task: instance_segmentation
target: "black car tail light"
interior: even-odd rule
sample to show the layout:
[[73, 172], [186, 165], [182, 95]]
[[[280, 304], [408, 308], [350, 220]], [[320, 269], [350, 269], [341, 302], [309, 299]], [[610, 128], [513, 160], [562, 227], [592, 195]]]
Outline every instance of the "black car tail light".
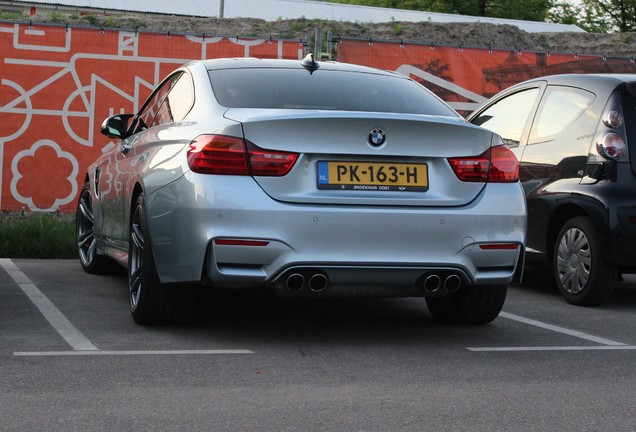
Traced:
[[623, 125], [623, 118], [620, 112], [613, 109], [606, 112], [604, 117], [603, 122], [607, 127], [617, 128]]
[[448, 160], [453, 170], [459, 179], [466, 182], [515, 182], [519, 180], [519, 163], [513, 152], [506, 145], [498, 145], [500, 146], [491, 147], [479, 156], [450, 158]]
[[[628, 154], [627, 147], [625, 125], [623, 113], [621, 108], [620, 99], [616, 92], [610, 98], [601, 119], [603, 120], [599, 125], [599, 130], [597, 131], [595, 143], [596, 150], [603, 159], [611, 161], [618, 161], [624, 158]], [[592, 159], [595, 157], [591, 154]], [[596, 159], [597, 163], [600, 160]]]
[[291, 170], [298, 157], [297, 153], [274, 151], [262, 149], [240, 138], [221, 135], [201, 135], [193, 140], [187, 153], [188, 165], [193, 172], [204, 174], [239, 175], [272, 176], [284, 176]]
[[618, 160], [624, 157], [626, 152], [626, 146], [625, 142], [621, 136], [613, 132], [608, 132], [597, 142], [596, 147], [600, 155], [609, 160]]

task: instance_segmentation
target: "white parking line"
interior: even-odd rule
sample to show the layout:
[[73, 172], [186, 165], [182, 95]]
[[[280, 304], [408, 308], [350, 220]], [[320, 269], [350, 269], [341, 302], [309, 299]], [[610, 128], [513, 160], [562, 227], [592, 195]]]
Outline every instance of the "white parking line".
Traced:
[[538, 346], [516, 347], [467, 347], [468, 351], [481, 352], [509, 352], [532, 351], [571, 351], [594, 350], [635, 350], [636, 346], [632, 346], [619, 342], [595, 336], [558, 326], [541, 322], [505, 312], [501, 312], [499, 316], [505, 318], [544, 329], [555, 332], [560, 333], [601, 344], [596, 346]]
[[35, 305], [51, 325], [70, 346], [75, 351], [51, 351], [29, 352], [14, 352], [14, 356], [93, 356], [122, 356], [145, 355], [205, 355], [228, 354], [253, 354], [250, 350], [239, 349], [193, 350], [113, 351], [101, 351], [94, 345], [75, 327], [70, 322], [24, 273], [9, 259], [0, 259], [0, 265]]
[[594, 342], [604, 345], [613, 346], [623, 346], [628, 345], [623, 343], [610, 340], [583, 333], [575, 330], [572, 330], [557, 326], [526, 318], [516, 315], [504, 312], [501, 312], [499, 316], [516, 321], [548, 330], [560, 333]]
[[56, 351], [34, 352], [14, 352], [14, 356], [125, 356], [148, 355], [204, 355], [227, 354], [253, 354], [253, 351], [240, 349], [221, 349], [217, 350], [166, 350], [144, 351]]
[[99, 349], [89, 341], [55, 306], [21, 270], [9, 259], [0, 259], [0, 265], [9, 275], [40, 311], [44, 317], [65, 341], [70, 345], [73, 350], [80, 351], [94, 351]]
[[622, 345], [618, 346], [599, 345], [595, 346], [538, 346], [516, 347], [468, 347], [467, 350], [475, 352], [512, 352], [545, 351], [597, 351], [620, 350], [636, 350], [636, 346]]

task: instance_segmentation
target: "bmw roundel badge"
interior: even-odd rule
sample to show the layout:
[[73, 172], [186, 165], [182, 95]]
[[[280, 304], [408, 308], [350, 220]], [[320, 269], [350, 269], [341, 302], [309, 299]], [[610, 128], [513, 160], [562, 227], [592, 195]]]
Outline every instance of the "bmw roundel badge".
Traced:
[[371, 130], [368, 136], [368, 143], [374, 146], [379, 146], [383, 145], [386, 139], [386, 137], [385, 132], [381, 129], [378, 128]]

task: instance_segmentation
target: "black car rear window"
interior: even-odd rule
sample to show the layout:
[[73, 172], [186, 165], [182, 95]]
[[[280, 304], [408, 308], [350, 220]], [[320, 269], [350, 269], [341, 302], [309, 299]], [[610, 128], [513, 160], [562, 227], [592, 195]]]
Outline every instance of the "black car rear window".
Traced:
[[278, 69], [257, 68], [253, 69], [233, 69], [213, 70], [209, 72], [213, 89], [219, 103], [227, 108], [260, 108], [333, 110], [383, 112], [457, 116], [455, 112], [429, 91], [415, 82], [399, 76], [390, 76], [377, 74], [346, 71], [318, 70], [312, 73], [301, 69]]

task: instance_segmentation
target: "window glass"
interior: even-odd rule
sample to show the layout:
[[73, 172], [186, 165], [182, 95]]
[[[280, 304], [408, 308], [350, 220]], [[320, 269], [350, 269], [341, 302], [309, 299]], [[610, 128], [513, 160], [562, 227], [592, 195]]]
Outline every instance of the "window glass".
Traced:
[[587, 109], [594, 99], [594, 94], [584, 90], [567, 87], [551, 86], [546, 90], [543, 100], [539, 106], [536, 118], [531, 130], [529, 144], [547, 141], [553, 138], [568, 126], [575, 120]]
[[169, 81], [161, 85], [163, 86], [153, 93], [140, 113], [139, 118], [139, 123], [136, 128], [135, 132], [138, 132], [152, 126], [154, 119], [158, 112], [162, 102], [170, 89], [171, 81]]
[[212, 70], [209, 74], [214, 91], [218, 101], [224, 107], [237, 108], [311, 109], [408, 113], [450, 116], [457, 117], [458, 114], [428, 90], [415, 82], [398, 75], [394, 76], [347, 71], [317, 70], [311, 73], [303, 69], [255, 68], [243, 69]]
[[529, 115], [539, 93], [539, 88], [533, 88], [515, 93], [499, 101], [487, 109], [478, 116], [472, 120], [472, 123], [482, 126], [500, 135], [509, 147], [518, 147]]
[[170, 84], [170, 91], [159, 109], [155, 118], [152, 124], [153, 126], [182, 120], [189, 111], [193, 103], [193, 96], [191, 83], [189, 77], [185, 74], [180, 74], [174, 76]]
[[[134, 126], [133, 134], [155, 125], [173, 121], [174, 115], [171, 110], [170, 105], [164, 107], [163, 103], [173, 87], [180, 81], [190, 84], [188, 79], [180, 80], [183, 73], [176, 73], [171, 79], [167, 81], [151, 95], [139, 114], [137, 122]], [[180, 90], [188, 85], [179, 85]], [[191, 94], [189, 101], [194, 100]], [[182, 112], [183, 108], [178, 111]], [[189, 91], [191, 92], [191, 87]]]

